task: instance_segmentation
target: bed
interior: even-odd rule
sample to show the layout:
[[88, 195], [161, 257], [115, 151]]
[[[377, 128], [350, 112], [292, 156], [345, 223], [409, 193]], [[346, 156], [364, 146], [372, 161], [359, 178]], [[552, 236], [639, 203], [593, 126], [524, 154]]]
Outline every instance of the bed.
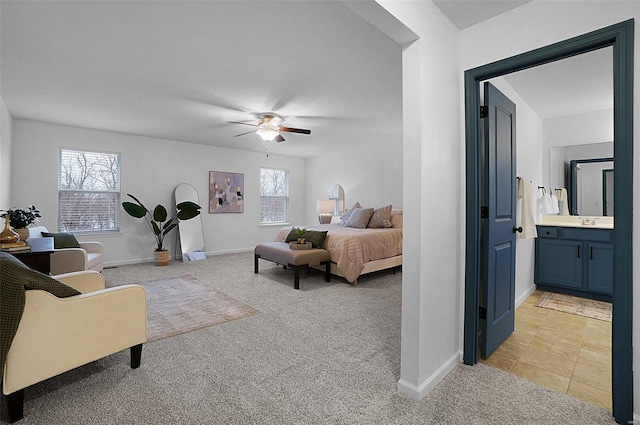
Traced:
[[[341, 277], [357, 286], [357, 278], [361, 275], [381, 270], [402, 266], [402, 241], [403, 237], [402, 220], [402, 210], [393, 210], [392, 217], [393, 228], [362, 228], [343, 227], [340, 223], [303, 226], [308, 230], [328, 231], [323, 248], [329, 251], [331, 258], [331, 273]], [[293, 227], [285, 227], [277, 233], [275, 240], [284, 242]]]

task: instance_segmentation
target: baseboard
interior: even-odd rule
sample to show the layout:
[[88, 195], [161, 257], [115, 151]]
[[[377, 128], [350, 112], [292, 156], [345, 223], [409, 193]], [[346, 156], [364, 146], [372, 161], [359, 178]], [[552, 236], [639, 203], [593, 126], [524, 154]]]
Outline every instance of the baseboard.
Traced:
[[534, 293], [537, 288], [535, 284], [531, 284], [527, 289], [522, 295], [515, 300], [515, 308], [518, 308], [530, 295]]
[[398, 382], [397, 390], [400, 394], [408, 398], [415, 400], [420, 400], [428, 394], [462, 361], [463, 353], [461, 349], [452, 356], [435, 372], [424, 382], [418, 386], [416, 386], [401, 379]]
[[[104, 265], [105, 268], [136, 264], [146, 263], [155, 261], [153, 257], [148, 258], [130, 259], [131, 260], [113, 261], [105, 262]], [[247, 252], [253, 251], [254, 248], [242, 248], [238, 249], [219, 251], [207, 251], [206, 254], [208, 256], [215, 256], [219, 255], [236, 253]], [[180, 259], [175, 259], [172, 255], [172, 260], [181, 261]]]

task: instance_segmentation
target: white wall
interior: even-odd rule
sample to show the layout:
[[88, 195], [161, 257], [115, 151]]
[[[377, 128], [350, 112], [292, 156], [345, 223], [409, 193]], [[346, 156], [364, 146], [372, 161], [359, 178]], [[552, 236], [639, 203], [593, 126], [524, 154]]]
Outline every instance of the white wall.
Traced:
[[11, 178], [11, 156], [12, 118], [2, 98], [0, 98], [0, 210], [12, 208], [10, 194]]
[[[634, 17], [637, 25], [640, 20], [640, 8], [637, 1], [585, 1], [555, 2], [533, 1], [511, 11], [469, 28], [461, 32], [461, 71], [509, 57], [611, 25]], [[640, 288], [640, 216], [635, 214], [633, 230], [634, 237], [633, 288]], [[640, 87], [640, 32], [636, 27], [635, 36], [635, 66], [634, 87]], [[640, 311], [636, 308], [634, 313], [633, 326], [634, 341], [638, 341], [640, 337]], [[634, 141], [640, 140], [640, 108], [634, 108]], [[637, 413], [640, 404], [640, 379], [634, 379], [634, 401]], [[634, 350], [634, 370], [640, 370], [640, 348], [636, 342]], [[634, 185], [634, 210], [640, 209], [640, 185]], [[634, 164], [640, 164], [640, 150], [634, 149]], [[640, 291], [636, 290], [634, 294], [634, 306], [640, 305]]]
[[464, 179], [460, 125], [461, 112], [458, 56], [459, 32], [432, 2], [377, 1], [403, 24], [420, 37], [418, 41], [404, 45], [403, 54], [403, 161], [404, 165], [403, 178], [404, 233], [402, 319], [401, 372], [398, 388], [402, 394], [417, 399], [428, 393], [459, 362], [461, 353], [461, 315], [463, 254], [461, 224], [464, 209], [462, 187]]
[[[305, 194], [304, 159], [264, 154], [131, 135], [23, 120], [13, 120], [12, 177], [11, 198], [14, 205], [36, 204], [43, 216], [41, 223], [54, 232], [57, 228], [57, 192], [58, 148], [71, 148], [122, 153], [122, 166], [121, 183], [122, 201], [127, 200], [126, 194], [130, 193], [137, 197], [150, 209], [160, 202], [171, 211], [173, 207], [173, 191], [179, 183], [191, 183], [198, 191], [203, 208], [202, 221], [207, 252], [213, 254], [251, 249], [258, 243], [272, 240], [281, 226], [259, 226], [259, 171], [261, 167], [285, 169], [290, 171], [290, 222], [299, 222], [303, 219]], [[146, 224], [140, 219], [134, 219], [123, 212], [121, 216], [121, 233], [116, 235], [98, 235], [78, 238], [102, 241], [105, 247], [106, 265], [131, 263], [152, 260], [154, 239]], [[245, 208], [243, 214], [208, 214], [208, 171], [222, 171], [244, 173], [245, 193]], [[177, 232], [173, 231], [165, 240], [166, 247], [175, 253], [175, 239]]]
[[[315, 200], [327, 199], [330, 186], [340, 184], [345, 190], [345, 209], [349, 208], [356, 202], [367, 208], [376, 208], [391, 204], [395, 208], [403, 208], [403, 192], [402, 133], [383, 135], [367, 135], [365, 131], [359, 140], [346, 141], [340, 151], [330, 152], [318, 157], [306, 160], [306, 187], [308, 210], [306, 216], [306, 223], [316, 223], [318, 214], [315, 210]], [[401, 88], [398, 83], [398, 100], [402, 97]], [[397, 59], [400, 65], [401, 58], [399, 55]], [[339, 219], [335, 216], [334, 223]]]
[[[539, 116], [501, 76], [490, 81], [516, 105], [516, 174], [530, 182], [532, 189], [530, 194], [534, 209], [536, 202], [537, 186], [542, 184], [543, 121]], [[535, 290], [534, 277], [535, 239], [522, 239], [518, 238], [516, 244], [516, 277], [515, 292], [516, 308]], [[517, 200], [517, 224], [521, 225], [522, 209], [522, 199]]]

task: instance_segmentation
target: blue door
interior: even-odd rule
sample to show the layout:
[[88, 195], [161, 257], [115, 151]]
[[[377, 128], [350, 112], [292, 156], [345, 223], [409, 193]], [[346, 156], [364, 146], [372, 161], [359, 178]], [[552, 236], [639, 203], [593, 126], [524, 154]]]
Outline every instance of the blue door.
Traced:
[[516, 105], [489, 83], [484, 82], [484, 101], [486, 105], [482, 121], [484, 137], [483, 144], [483, 173], [482, 190], [484, 211], [481, 229], [481, 305], [486, 313], [486, 319], [480, 320], [481, 338], [481, 356], [486, 359], [514, 331], [515, 307], [516, 195]]

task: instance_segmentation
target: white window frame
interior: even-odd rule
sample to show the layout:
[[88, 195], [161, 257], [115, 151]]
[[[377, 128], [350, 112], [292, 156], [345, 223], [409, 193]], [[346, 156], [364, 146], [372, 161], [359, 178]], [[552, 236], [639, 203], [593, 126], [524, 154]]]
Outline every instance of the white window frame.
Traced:
[[[260, 181], [259, 185], [260, 189], [260, 225], [281, 224], [285, 224], [289, 222], [289, 197], [290, 175], [288, 170], [264, 167], [261, 167], [260, 172]], [[284, 173], [284, 186], [283, 194], [264, 194], [263, 181], [263, 174], [265, 171], [269, 172], [269, 171], [281, 173]], [[268, 215], [272, 216], [268, 218], [265, 209], [265, 204], [271, 200], [271, 203], [281, 198], [283, 202], [282, 209], [283, 209], [282, 216], [278, 217], [273, 217], [274, 213]]]
[[[58, 171], [58, 231], [79, 234], [112, 233], [120, 232], [121, 198], [121, 154], [115, 152], [95, 151], [73, 148], [59, 148]], [[94, 164], [96, 174], [85, 179], [80, 179], [78, 175], [73, 176], [74, 182], [70, 184], [65, 183], [67, 175], [78, 172], [83, 168], [75, 163], [67, 163], [66, 160], [80, 154], [83, 154], [94, 160], [96, 156], [103, 155], [112, 161], [111, 168]], [[85, 211], [99, 217], [93, 224], [89, 224], [91, 220], [76, 213], [82, 210], [82, 202], [85, 202]], [[87, 183], [87, 187], [77, 188], [77, 179]], [[116, 172], [113, 178], [101, 177]], [[105, 181], [113, 187], [106, 187]], [[76, 223], [72, 225], [71, 223], [74, 218]], [[85, 223], [77, 223], [81, 219]], [[68, 185], [76, 186], [71, 189]], [[109, 205], [105, 210], [104, 205]], [[78, 217], [72, 217], [75, 213]]]

